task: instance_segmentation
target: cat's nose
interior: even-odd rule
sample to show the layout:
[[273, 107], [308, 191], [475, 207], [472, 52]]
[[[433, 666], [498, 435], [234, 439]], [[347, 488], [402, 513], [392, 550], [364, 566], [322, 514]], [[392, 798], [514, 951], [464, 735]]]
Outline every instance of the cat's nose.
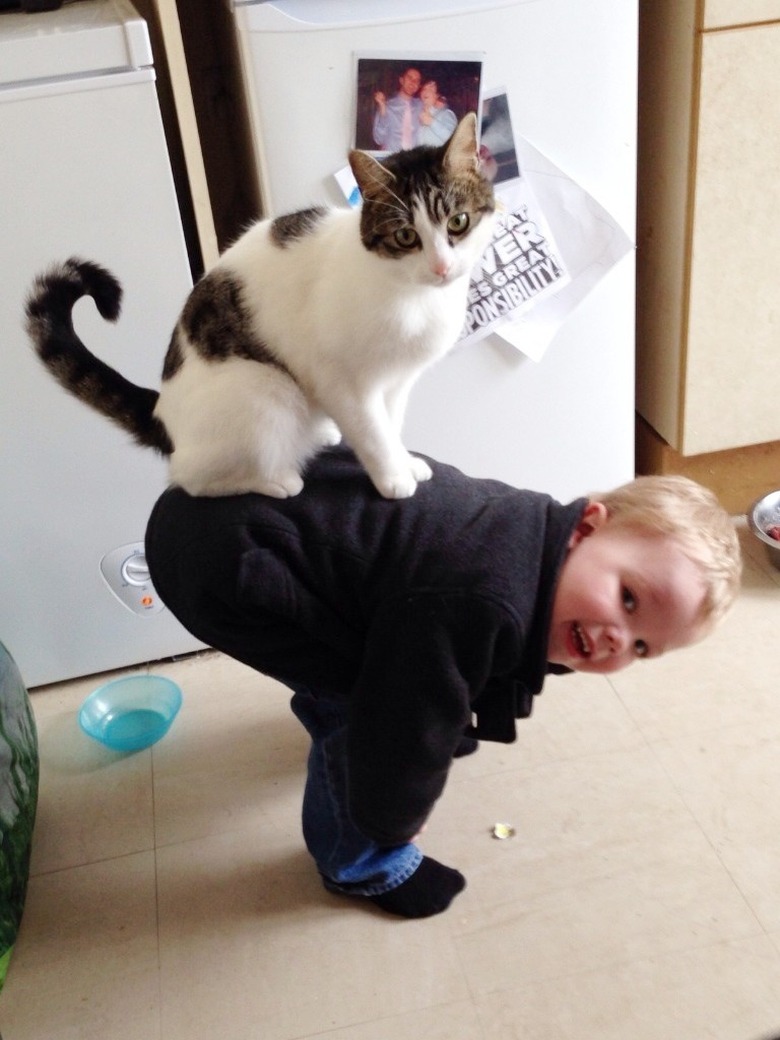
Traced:
[[432, 272], [438, 277], [444, 279], [449, 273], [452, 267], [452, 261], [447, 258], [438, 258], [431, 266]]

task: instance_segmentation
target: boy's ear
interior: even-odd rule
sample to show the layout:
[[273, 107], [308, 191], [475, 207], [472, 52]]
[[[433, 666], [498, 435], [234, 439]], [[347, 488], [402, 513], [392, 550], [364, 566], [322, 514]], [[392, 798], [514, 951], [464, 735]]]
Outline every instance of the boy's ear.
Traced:
[[608, 518], [607, 506], [603, 503], [593, 501], [588, 503], [578, 524], [569, 541], [570, 550], [584, 538], [590, 535], [604, 524]]

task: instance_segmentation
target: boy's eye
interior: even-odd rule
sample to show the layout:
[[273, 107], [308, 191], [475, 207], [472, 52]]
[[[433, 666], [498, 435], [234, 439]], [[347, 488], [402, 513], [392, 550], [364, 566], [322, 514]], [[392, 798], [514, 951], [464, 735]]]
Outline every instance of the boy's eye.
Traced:
[[642, 658], [647, 657], [649, 650], [648, 646], [643, 639], [637, 639], [634, 644], [635, 652], [637, 657]]
[[628, 587], [623, 587], [622, 592], [622, 599], [623, 605], [629, 614], [633, 613], [636, 609], [637, 605], [637, 601], [632, 591]]
[[398, 245], [405, 249], [410, 249], [415, 247], [418, 242], [418, 236], [416, 230], [410, 225], [406, 225], [394, 231], [394, 237]]

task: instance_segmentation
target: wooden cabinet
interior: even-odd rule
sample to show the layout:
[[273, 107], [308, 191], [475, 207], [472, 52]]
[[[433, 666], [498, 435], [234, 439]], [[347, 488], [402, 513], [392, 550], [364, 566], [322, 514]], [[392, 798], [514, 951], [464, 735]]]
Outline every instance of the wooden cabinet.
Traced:
[[744, 486], [732, 508], [745, 508], [747, 498], [780, 483], [780, 265], [777, 258], [780, 239], [780, 91], [776, 87], [780, 56], [780, 0], [642, 0], [640, 7], [640, 95], [638, 217], [637, 404], [640, 417], [638, 469], [687, 471], [703, 455], [710, 480], [726, 502], [736, 481]]
[[780, 21], [780, 0], [704, 0], [702, 20], [702, 28], [709, 29], [742, 26], [763, 22]]

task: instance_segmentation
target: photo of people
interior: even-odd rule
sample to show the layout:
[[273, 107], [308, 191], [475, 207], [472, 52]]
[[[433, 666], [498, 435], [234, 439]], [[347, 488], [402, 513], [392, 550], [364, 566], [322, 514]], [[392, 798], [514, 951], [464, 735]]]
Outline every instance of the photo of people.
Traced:
[[423, 144], [440, 145], [448, 139], [460, 119], [467, 113], [480, 111], [482, 63], [477, 56], [450, 58], [431, 56], [422, 58], [357, 57], [357, 105], [354, 147], [377, 153], [390, 153]]
[[485, 94], [482, 104], [480, 157], [482, 161], [483, 172], [496, 184], [516, 178], [520, 176], [513, 131], [509, 111], [508, 97], [503, 90], [493, 94]]

